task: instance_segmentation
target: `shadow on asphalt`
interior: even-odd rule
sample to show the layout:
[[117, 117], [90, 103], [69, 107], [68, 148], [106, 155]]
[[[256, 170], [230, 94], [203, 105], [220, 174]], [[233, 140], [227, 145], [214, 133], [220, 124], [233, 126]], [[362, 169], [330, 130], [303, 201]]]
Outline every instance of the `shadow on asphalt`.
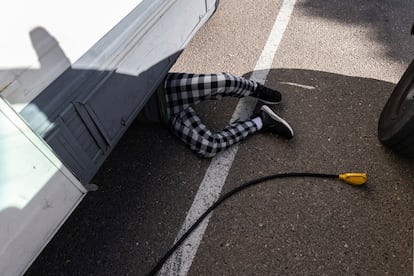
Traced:
[[[150, 270], [157, 260], [171, 245], [209, 164], [209, 160], [200, 159], [162, 126], [133, 123], [92, 181], [100, 187], [98, 191], [89, 193], [27, 272], [27, 275], [142, 275]], [[276, 110], [291, 123], [297, 135], [290, 143], [261, 134], [243, 141], [235, 163], [242, 162], [249, 168], [257, 162], [271, 162], [277, 166], [278, 171], [321, 171], [322, 164], [325, 170], [365, 170], [374, 174], [373, 181], [378, 182], [383, 177], [387, 178], [396, 177], [400, 190], [408, 194], [413, 191], [412, 174], [413, 161], [400, 158], [379, 144], [375, 134], [379, 115], [395, 84], [379, 80], [347, 76], [326, 72], [296, 69], [271, 69], [266, 85], [281, 90], [284, 96], [283, 103]], [[218, 102], [200, 104], [199, 111], [209, 125], [228, 121], [237, 99], [226, 99]], [[378, 198], [388, 197], [394, 186], [377, 188], [373, 184], [367, 191], [374, 196], [379, 192]], [[403, 198], [403, 203], [386, 201], [394, 206], [396, 211], [401, 211], [400, 216], [408, 216], [413, 210], [405, 206], [407, 198]], [[396, 245], [408, 250], [411, 244], [406, 240], [406, 244]], [[263, 174], [276, 172], [270, 167], [267, 172], [263, 163]], [[407, 228], [407, 221], [393, 227]], [[241, 176], [251, 172], [247, 169]]]
[[413, 23], [413, 19], [412, 12], [414, 8], [413, 2], [408, 0], [398, 0], [378, 3], [376, 0], [362, 1], [355, 0], [343, 1], [338, 0], [330, 1], [322, 1], [306, 0], [297, 2], [295, 7], [308, 16], [332, 20], [341, 24], [351, 25], [363, 32], [369, 31], [369, 35], [372, 40], [385, 46], [388, 53], [387, 57], [399, 62], [403, 61], [408, 64], [411, 60], [412, 55], [414, 48], [414, 43], [400, 43], [405, 40], [410, 36], [410, 30]]

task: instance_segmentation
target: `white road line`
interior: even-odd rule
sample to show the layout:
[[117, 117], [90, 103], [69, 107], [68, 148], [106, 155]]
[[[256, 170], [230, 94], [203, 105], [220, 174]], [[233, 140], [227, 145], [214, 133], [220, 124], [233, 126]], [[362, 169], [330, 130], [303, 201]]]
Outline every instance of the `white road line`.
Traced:
[[[198, 217], [214, 203], [219, 198], [221, 191], [238, 150], [238, 145], [236, 145], [212, 159], [211, 163], [207, 171], [181, 229], [178, 234], [176, 240], [196, 221]], [[267, 41], [250, 79], [254, 80], [260, 83], [264, 83], [272, 65], [275, 54], [278, 48], [284, 32], [287, 28], [288, 22], [293, 10], [296, 0], [284, 0]], [[163, 267], [159, 275], [187, 275], [204, 234], [211, 216], [211, 213], [188, 238]], [[239, 101], [231, 120], [248, 117], [252, 114], [255, 104], [255, 100], [248, 98], [244, 98]]]

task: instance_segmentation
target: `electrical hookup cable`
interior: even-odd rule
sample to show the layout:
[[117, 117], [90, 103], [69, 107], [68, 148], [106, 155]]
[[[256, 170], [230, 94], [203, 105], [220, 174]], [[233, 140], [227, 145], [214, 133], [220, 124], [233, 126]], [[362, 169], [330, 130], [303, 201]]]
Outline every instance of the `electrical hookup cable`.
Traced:
[[296, 172], [291, 173], [285, 173], [275, 174], [255, 179], [254, 179], [239, 186], [223, 195], [197, 219], [197, 220], [181, 237], [170, 249], [158, 262], [148, 274], [150, 276], [155, 275], [161, 269], [164, 264], [169, 258], [181, 245], [186, 239], [198, 226], [211, 212], [225, 201], [234, 195], [248, 188], [267, 181], [280, 178], [301, 177], [324, 178], [335, 179], [339, 179], [348, 184], [355, 186], [359, 186], [365, 184], [367, 180], [367, 174], [363, 173], [354, 173], [334, 174], [312, 173]]

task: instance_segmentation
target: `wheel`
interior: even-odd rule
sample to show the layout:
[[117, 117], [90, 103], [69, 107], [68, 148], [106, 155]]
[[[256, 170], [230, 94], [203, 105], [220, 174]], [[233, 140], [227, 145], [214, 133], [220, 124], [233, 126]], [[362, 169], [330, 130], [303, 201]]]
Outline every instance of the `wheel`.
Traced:
[[395, 151], [399, 153], [410, 157], [414, 157], [414, 60], [413, 60], [394, 89], [381, 114], [378, 127], [378, 138], [382, 143]]

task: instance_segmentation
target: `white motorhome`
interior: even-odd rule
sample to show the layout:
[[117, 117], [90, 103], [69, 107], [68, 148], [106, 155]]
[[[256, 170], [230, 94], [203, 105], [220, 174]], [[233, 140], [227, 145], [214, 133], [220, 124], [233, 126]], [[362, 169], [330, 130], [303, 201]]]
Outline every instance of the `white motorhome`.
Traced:
[[217, 0], [128, 0], [117, 2], [104, 0], [98, 1], [40, 1], [15, 0], [2, 2], [0, 54], [0, 275], [22, 275], [88, 191], [87, 185], [190, 40], [216, 9]]

